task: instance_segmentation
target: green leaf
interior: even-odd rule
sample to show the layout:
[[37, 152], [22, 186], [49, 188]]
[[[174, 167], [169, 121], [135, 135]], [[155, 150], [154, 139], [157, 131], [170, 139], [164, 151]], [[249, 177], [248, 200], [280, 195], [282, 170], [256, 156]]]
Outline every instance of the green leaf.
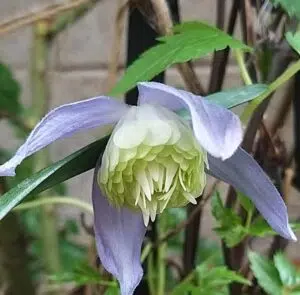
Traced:
[[283, 284], [282, 283], [278, 272], [276, 268], [273, 263], [261, 255], [257, 253], [250, 251], [248, 255], [250, 262], [250, 266], [259, 284], [268, 294], [273, 295], [281, 295], [282, 293]]
[[212, 289], [213, 288], [217, 290], [220, 286], [221, 287], [225, 286], [233, 282], [241, 283], [242, 284], [251, 285], [251, 282], [235, 272], [228, 269], [224, 266], [215, 267], [210, 269], [206, 264], [204, 266], [200, 265], [200, 266], [196, 268], [196, 270], [198, 277], [198, 282], [199, 286], [208, 288]]
[[274, 257], [274, 264], [278, 271], [282, 282], [285, 285], [290, 286], [296, 284], [296, 277], [297, 273], [296, 269], [281, 252], [278, 252]]
[[237, 196], [242, 206], [248, 213], [253, 211], [254, 209], [255, 208], [253, 203], [247, 196], [240, 192], [237, 192]]
[[272, 0], [273, 3], [277, 5], [280, 4], [285, 11], [291, 16], [296, 16], [299, 20], [300, 18], [300, 1], [296, 0]]
[[181, 63], [198, 58], [202, 57], [217, 50], [222, 50], [228, 46], [232, 48], [251, 49], [239, 41], [233, 38], [215, 27], [199, 22], [189, 22], [176, 26], [174, 29], [175, 34], [174, 35], [162, 37], [158, 39], [161, 43], [151, 48], [145, 52], [131, 65], [127, 69], [123, 77], [115, 86], [110, 93], [110, 95], [115, 95], [123, 93], [129, 90], [135, 86], [137, 82], [149, 80], [175, 63]]
[[232, 89], [228, 89], [220, 92], [215, 93], [204, 98], [213, 102], [226, 108], [231, 108], [250, 101], [254, 99], [260, 95], [268, 89], [268, 86], [264, 84], [252, 84], [254, 85], [249, 85], [237, 88]]
[[19, 103], [20, 87], [18, 83], [14, 78], [11, 71], [10, 70], [7, 66], [1, 63], [0, 64], [0, 112], [6, 112], [14, 114], [14, 115], [19, 112], [21, 107]]
[[226, 208], [223, 204], [219, 193], [216, 193], [212, 198], [211, 202], [212, 210], [212, 214], [215, 218], [219, 225], [219, 226], [214, 229], [218, 234], [225, 242], [228, 247], [232, 247], [236, 245], [243, 240], [247, 233], [247, 229], [243, 226], [241, 218], [234, 210], [230, 208]]
[[196, 269], [184, 279], [181, 283], [177, 285], [171, 293], [171, 295], [182, 295], [186, 294], [205, 295], [211, 294], [212, 295], [223, 295], [227, 294], [226, 289], [228, 285], [233, 282], [242, 283], [240, 284], [252, 285], [249, 281], [240, 275], [228, 269], [224, 266], [214, 267], [213, 268], [210, 266], [209, 259], [196, 267]]
[[253, 236], [263, 237], [267, 235], [276, 235], [276, 233], [262, 217], [260, 216], [251, 224], [248, 230], [249, 234]]
[[291, 47], [299, 54], [300, 54], [300, 31], [299, 31], [294, 34], [291, 32], [287, 32], [285, 35], [286, 38]]
[[109, 137], [105, 137], [81, 149], [61, 160], [38, 172], [23, 181], [0, 197], [0, 219], [2, 219], [6, 214], [29, 194], [37, 194], [55, 185], [82, 173], [94, 168], [99, 157], [103, 152]]
[[53, 275], [50, 276], [50, 280], [56, 283], [61, 283], [59, 284], [68, 283], [74, 283], [78, 286], [89, 284], [97, 284], [105, 286], [113, 287], [117, 289], [117, 285], [116, 282], [110, 281], [103, 281], [101, 277], [100, 272], [96, 270], [89, 266], [89, 264], [85, 262], [80, 262], [72, 271], [66, 272], [64, 272]]

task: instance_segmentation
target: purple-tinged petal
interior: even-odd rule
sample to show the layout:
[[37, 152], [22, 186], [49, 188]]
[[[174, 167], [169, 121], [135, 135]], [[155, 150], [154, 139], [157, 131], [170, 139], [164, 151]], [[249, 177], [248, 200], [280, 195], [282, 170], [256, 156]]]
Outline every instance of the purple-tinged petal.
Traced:
[[121, 102], [107, 97], [101, 96], [73, 103], [63, 105], [49, 112], [36, 126], [30, 134], [24, 144], [19, 148], [14, 156], [7, 162], [0, 166], [0, 176], [15, 176], [15, 169], [24, 159], [55, 141], [69, 136], [76, 132], [101, 126], [116, 123], [125, 113], [128, 109], [128, 106]]
[[175, 111], [185, 108], [190, 112], [194, 134], [201, 146], [209, 153], [215, 157], [223, 159], [223, 160], [228, 158], [233, 154], [240, 144], [242, 140], [242, 129], [240, 120], [235, 114], [228, 110], [191, 93], [182, 90], [178, 90], [172, 87], [162, 84], [154, 82], [144, 82], [138, 84], [139, 94], [139, 104], [158, 104]]
[[255, 160], [245, 151], [239, 147], [232, 157], [224, 161], [222, 161], [209, 155], [208, 158], [209, 168], [208, 173], [234, 186], [238, 190], [248, 196], [254, 203], [256, 207], [273, 229], [282, 236], [287, 239], [298, 240], [289, 226], [287, 208], [279, 193], [269, 178]]
[[92, 195], [94, 211], [94, 225], [97, 249], [101, 261], [106, 270], [118, 279], [120, 286], [122, 295], [132, 295], [135, 289], [141, 280], [143, 275], [140, 259], [141, 253], [141, 248], [146, 231], [143, 220], [142, 214], [131, 211], [126, 208], [116, 208], [110, 205], [107, 199], [100, 190], [96, 178], [98, 171], [96, 167], [95, 172]]

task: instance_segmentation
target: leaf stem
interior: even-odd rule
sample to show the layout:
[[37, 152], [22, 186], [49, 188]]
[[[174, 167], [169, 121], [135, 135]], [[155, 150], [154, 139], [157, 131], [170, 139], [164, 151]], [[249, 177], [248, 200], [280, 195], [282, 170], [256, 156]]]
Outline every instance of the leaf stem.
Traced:
[[236, 59], [240, 70], [241, 71], [241, 75], [243, 79], [245, 84], [248, 85], [252, 85], [253, 83], [250, 76], [245, 63], [243, 51], [240, 49], [236, 49], [235, 52]]
[[143, 263], [150, 253], [152, 249], [152, 243], [150, 242], [148, 243], [147, 243], [142, 252], [141, 257], [141, 262]]
[[93, 215], [93, 209], [91, 205], [87, 203], [72, 197], [68, 197], [62, 196], [63, 197], [57, 196], [46, 196], [42, 198], [41, 199], [32, 201], [26, 202], [15, 207], [13, 210], [18, 211], [33, 209], [41, 206], [48, 205], [55, 205], [60, 204], [67, 205], [71, 205], [81, 209], [92, 215]]

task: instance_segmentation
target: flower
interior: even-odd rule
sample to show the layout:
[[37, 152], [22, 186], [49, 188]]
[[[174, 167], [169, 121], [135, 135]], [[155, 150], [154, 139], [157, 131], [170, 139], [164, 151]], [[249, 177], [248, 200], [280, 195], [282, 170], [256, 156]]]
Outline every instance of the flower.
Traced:
[[[242, 139], [242, 130], [239, 118], [232, 112], [191, 93], [154, 82], [138, 83], [139, 95], [138, 106], [129, 106], [119, 101], [103, 96], [64, 105], [55, 109], [47, 114], [32, 131], [26, 141], [11, 159], [0, 167], [0, 176], [14, 176], [16, 167], [22, 160], [58, 139], [69, 136], [76, 132], [110, 124], [115, 126], [103, 155], [99, 155], [99, 160], [95, 169], [92, 193], [95, 220], [94, 225], [98, 252], [103, 266], [119, 280], [122, 295], [131, 295], [141, 279], [143, 274], [140, 261], [141, 247], [149, 218], [153, 219], [167, 207], [183, 206], [188, 202], [195, 203], [205, 184], [205, 172], [227, 182], [252, 199], [257, 208], [274, 230], [285, 238], [297, 240], [288, 223], [287, 209], [280, 195], [270, 180], [253, 158], [239, 146]], [[184, 108], [190, 115], [190, 120], [184, 121], [177, 113]]]
[[195, 138], [192, 131], [186, 122], [173, 112], [161, 106], [145, 104], [137, 107], [133, 106], [119, 122], [114, 129], [103, 155], [101, 167], [98, 173], [98, 183], [110, 202], [117, 207], [125, 206], [135, 210], [139, 207], [143, 215], [145, 226], [147, 226], [150, 218], [154, 222], [157, 212], [162, 213], [166, 207], [180, 207], [185, 205], [189, 202], [196, 204], [196, 198], [202, 194], [206, 180], [205, 168], [207, 160], [206, 153]]

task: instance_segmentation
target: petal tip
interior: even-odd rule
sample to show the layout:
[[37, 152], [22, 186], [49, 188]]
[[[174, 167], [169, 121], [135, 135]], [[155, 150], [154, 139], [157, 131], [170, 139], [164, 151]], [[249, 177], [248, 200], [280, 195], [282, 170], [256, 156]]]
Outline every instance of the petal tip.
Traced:
[[289, 239], [294, 240], [292, 241], [297, 242], [298, 240], [296, 236], [292, 230], [290, 226], [288, 226], [288, 229]]
[[142, 279], [143, 275], [143, 271], [142, 268], [139, 274], [134, 281], [129, 280], [119, 281], [120, 287], [121, 295], [132, 295]]

